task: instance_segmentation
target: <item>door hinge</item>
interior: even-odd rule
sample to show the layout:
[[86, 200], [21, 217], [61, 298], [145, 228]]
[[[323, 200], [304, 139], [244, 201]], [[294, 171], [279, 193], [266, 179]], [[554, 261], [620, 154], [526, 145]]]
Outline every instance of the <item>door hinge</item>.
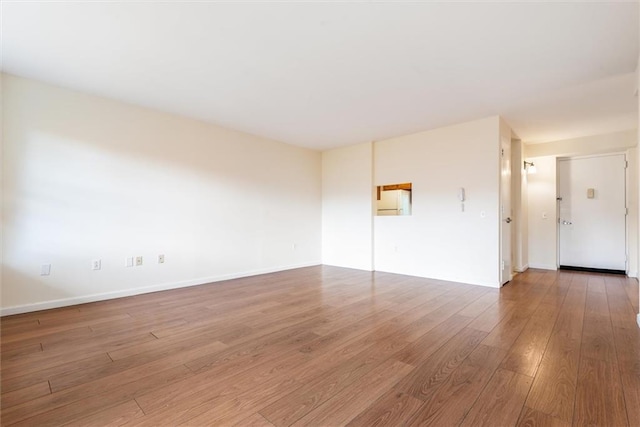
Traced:
[[505, 261], [503, 260], [501, 260], [501, 270], [504, 270], [505, 268]]
[[501, 156], [504, 156], [504, 149], [501, 149]]
[[625, 160], [624, 168], [627, 169], [628, 167], [628, 162], [629, 161]]
[[628, 216], [629, 212], [629, 209], [627, 208], [625, 208], [625, 216]]

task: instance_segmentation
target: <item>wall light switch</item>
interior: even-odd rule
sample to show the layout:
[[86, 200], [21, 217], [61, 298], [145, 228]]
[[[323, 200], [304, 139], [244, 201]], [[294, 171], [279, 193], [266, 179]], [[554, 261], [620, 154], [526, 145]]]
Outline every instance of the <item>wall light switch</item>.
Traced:
[[46, 276], [50, 275], [51, 265], [52, 264], [42, 264], [41, 269], [41, 276]]
[[125, 261], [125, 266], [128, 267], [133, 267], [134, 265], [134, 257], [127, 257]]
[[164, 254], [160, 254], [162, 255], [158, 255], [158, 262], [159, 264], [163, 264], [165, 262], [165, 258]]
[[590, 199], [594, 199], [595, 197], [595, 189], [593, 188], [588, 188], [587, 191], [587, 198]]

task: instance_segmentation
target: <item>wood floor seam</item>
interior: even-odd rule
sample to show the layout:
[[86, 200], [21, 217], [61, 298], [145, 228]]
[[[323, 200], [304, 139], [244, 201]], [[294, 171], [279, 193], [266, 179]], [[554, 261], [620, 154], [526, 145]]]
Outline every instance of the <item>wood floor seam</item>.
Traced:
[[499, 289], [379, 272], [370, 272], [327, 266], [315, 266], [203, 285], [0, 318], [0, 405], [2, 409], [0, 425], [123, 425], [127, 426], [230, 425], [274, 427], [290, 426], [455, 425], [462, 427], [556, 425], [640, 425], [640, 340], [636, 320], [638, 281], [605, 274], [531, 269], [515, 275], [509, 285]]
[[[582, 326], [580, 335], [581, 337], [580, 350], [578, 360], [577, 367], [578, 365], [577, 374], [575, 379], [576, 385], [576, 391], [578, 387], [579, 374], [582, 360], [582, 347], [584, 344], [584, 329], [585, 323], [583, 319]], [[577, 413], [576, 412], [577, 397], [577, 393], [574, 393], [573, 406], [573, 414]], [[587, 303], [587, 298], [585, 298], [583, 312], [586, 313]], [[587, 286], [587, 293], [588, 291], [588, 284]]]

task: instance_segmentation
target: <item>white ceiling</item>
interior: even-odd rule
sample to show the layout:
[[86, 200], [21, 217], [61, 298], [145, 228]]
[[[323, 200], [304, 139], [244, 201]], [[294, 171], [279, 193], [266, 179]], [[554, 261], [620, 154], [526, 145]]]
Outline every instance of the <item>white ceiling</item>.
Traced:
[[187, 116], [293, 144], [320, 149], [392, 137], [497, 114], [504, 116], [524, 142], [539, 142], [637, 128], [637, 104], [634, 72], [638, 56], [638, 3], [522, 3], [276, 3], [2, 2], [2, 65], [5, 72]]

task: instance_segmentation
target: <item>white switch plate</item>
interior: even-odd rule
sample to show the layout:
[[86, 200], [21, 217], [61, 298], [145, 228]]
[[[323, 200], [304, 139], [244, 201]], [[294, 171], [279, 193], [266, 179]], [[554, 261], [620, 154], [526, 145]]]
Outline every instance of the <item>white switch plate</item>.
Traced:
[[136, 266], [140, 266], [143, 265], [143, 257], [141, 256], [137, 256], [135, 259], [135, 264]]
[[41, 269], [41, 276], [46, 276], [50, 275], [51, 265], [52, 264], [42, 264]]
[[160, 254], [159, 256], [158, 254], [158, 262], [159, 264], [163, 264], [165, 262], [165, 258], [164, 254]]
[[134, 265], [134, 257], [127, 257], [125, 261], [125, 266], [128, 267], [133, 267]]
[[100, 270], [101, 268], [101, 260], [99, 259], [97, 259], [92, 261], [92, 270]]

